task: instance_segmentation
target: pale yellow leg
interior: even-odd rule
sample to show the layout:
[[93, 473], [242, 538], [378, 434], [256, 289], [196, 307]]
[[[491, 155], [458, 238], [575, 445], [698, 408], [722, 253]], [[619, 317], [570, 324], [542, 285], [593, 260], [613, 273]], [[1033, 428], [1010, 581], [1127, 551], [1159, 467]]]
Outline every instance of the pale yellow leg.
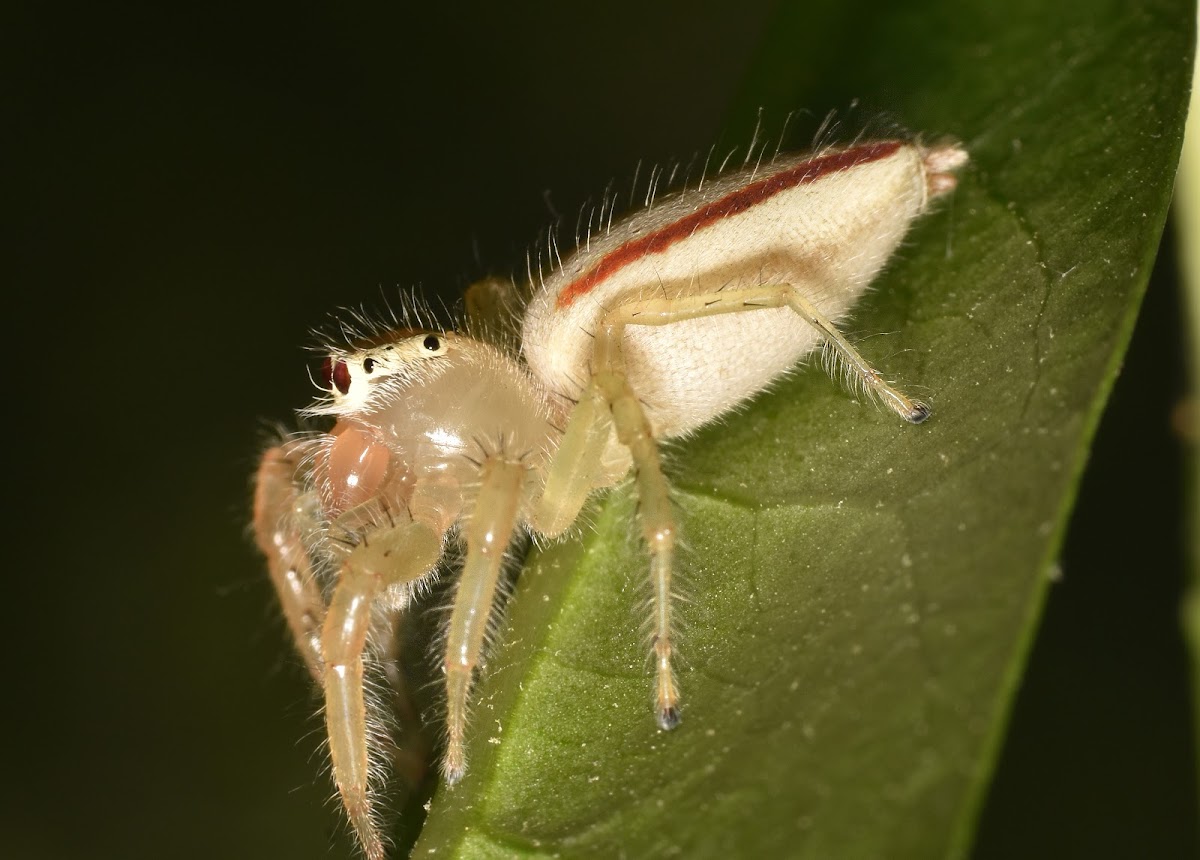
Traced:
[[418, 786], [426, 775], [431, 757], [426, 735], [422, 730], [421, 716], [413, 699], [405, 669], [405, 634], [403, 626], [414, 619], [411, 613], [396, 613], [394, 622], [378, 625], [372, 632], [370, 644], [373, 659], [377, 662], [384, 681], [380, 706], [389, 713], [395, 724], [392, 732], [390, 753], [396, 773], [408, 787]]
[[372, 817], [368, 793], [369, 779], [368, 739], [364, 693], [364, 670], [362, 657], [370, 627], [373, 602], [389, 586], [416, 581], [436, 566], [441, 553], [441, 539], [429, 527], [407, 521], [371, 531], [347, 556], [331, 601], [323, 629], [325, 712], [334, 779], [345, 807], [368, 860], [382, 860], [385, 848]]
[[791, 285], [768, 285], [762, 287], [727, 291], [668, 299], [659, 298], [630, 303], [613, 310], [606, 319], [633, 325], [661, 326], [696, 318], [768, 308], [789, 307], [821, 334], [825, 341], [869, 394], [882, 400], [890, 409], [910, 423], [921, 423], [931, 414], [928, 405], [907, 396], [889, 384], [877, 370], [849, 343], [832, 322], [805, 298], [801, 290]]
[[924, 402], [910, 398], [889, 384], [882, 376], [845, 338], [829, 319], [825, 317], [795, 288], [788, 288], [787, 303], [802, 318], [821, 332], [826, 342], [842, 360], [855, 379], [859, 380], [868, 393], [881, 399], [891, 410], [910, 423], [919, 424], [929, 417], [930, 407]]
[[541, 496], [531, 517], [531, 523], [537, 531], [548, 537], [558, 537], [576, 521], [580, 510], [592, 491], [601, 484], [602, 456], [607, 446], [613, 427], [610, 408], [602, 393], [594, 386], [589, 386], [570, 414], [566, 429], [550, 466]]
[[608, 314], [596, 336], [594, 386], [610, 407], [618, 438], [632, 454], [643, 535], [651, 556], [650, 572], [652, 588], [652, 644], [656, 669], [655, 702], [657, 723], [665, 730], [673, 729], [680, 722], [680, 697], [673, 666], [672, 601], [672, 582], [676, 527], [669, 496], [669, 488], [661, 467], [658, 445], [641, 404], [630, 387], [625, 374], [625, 363], [621, 346], [625, 323], [620, 310]]
[[481, 483], [474, 509], [463, 530], [467, 546], [467, 555], [455, 595], [447, 637], [444, 669], [446, 674], [448, 738], [443, 773], [448, 782], [455, 783], [462, 777], [466, 766], [464, 741], [469, 697], [475, 669], [480, 661], [495, 600], [505, 552], [516, 529], [526, 470], [522, 464], [492, 457], [486, 460], [481, 467]]
[[267, 560], [270, 578], [275, 588], [287, 623], [297, 647], [314, 679], [320, 683], [323, 674], [320, 635], [325, 613], [324, 600], [315, 580], [308, 554], [304, 546], [295, 511], [299, 498], [296, 488], [296, 465], [286, 446], [277, 446], [264, 454], [256, 476], [253, 525], [257, 544]]

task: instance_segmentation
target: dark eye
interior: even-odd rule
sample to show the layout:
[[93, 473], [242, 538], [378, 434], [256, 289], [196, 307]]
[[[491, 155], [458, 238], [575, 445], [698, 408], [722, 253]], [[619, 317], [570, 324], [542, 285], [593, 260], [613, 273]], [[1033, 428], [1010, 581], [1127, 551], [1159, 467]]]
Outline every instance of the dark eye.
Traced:
[[373, 358], [366, 358], [363, 363], [363, 368], [365, 372], [369, 374], [372, 373], [377, 363]]
[[428, 335], [423, 342], [423, 346], [430, 351], [436, 351], [441, 348], [441, 339], [435, 335]]

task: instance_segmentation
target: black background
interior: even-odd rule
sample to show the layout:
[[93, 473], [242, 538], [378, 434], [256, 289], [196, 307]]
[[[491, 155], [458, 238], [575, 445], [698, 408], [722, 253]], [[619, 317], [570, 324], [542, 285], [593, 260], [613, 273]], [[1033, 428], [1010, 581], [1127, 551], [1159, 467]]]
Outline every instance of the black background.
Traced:
[[[546, 225], [645, 162], [689, 156], [713, 143], [773, 4], [645, 3], [560, 12], [554, 4], [354, 12], [201, 8], [134, 12], [42, 6], [7, 10], [3, 53], [7, 286], [9, 505], [5, 758], [0, 853], [14, 858], [344, 856], [348, 850], [318, 750], [314, 700], [286, 644], [268, 584], [244, 531], [250, 478], [267, 421], [284, 420], [311, 395], [302, 347], [330, 311], [418, 286], [451, 302], [474, 277], [523, 269], [525, 249]], [[984, 822], [978, 856], [1184, 856], [1195, 847], [1196, 805], [1184, 656], [1175, 618], [1182, 578], [1181, 457], [1167, 418], [1183, 388], [1175, 274], [1168, 258], [1160, 263], [1127, 366], [1102, 427], [1067, 547]]]

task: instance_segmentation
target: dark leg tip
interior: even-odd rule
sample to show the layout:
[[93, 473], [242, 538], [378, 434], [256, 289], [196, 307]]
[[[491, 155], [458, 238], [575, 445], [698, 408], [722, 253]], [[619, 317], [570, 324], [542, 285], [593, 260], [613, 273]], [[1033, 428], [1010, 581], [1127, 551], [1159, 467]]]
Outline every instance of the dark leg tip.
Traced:
[[678, 707], [668, 707], [658, 712], [657, 720], [658, 724], [662, 730], [667, 731], [674, 729], [681, 723], [681, 715]]
[[442, 764], [442, 775], [448, 785], [455, 785], [462, 780], [466, 770], [465, 762], [452, 763], [444, 761]]
[[920, 401], [913, 401], [913, 408], [906, 418], [911, 424], [919, 424], [925, 421], [931, 415], [931, 407], [927, 404]]

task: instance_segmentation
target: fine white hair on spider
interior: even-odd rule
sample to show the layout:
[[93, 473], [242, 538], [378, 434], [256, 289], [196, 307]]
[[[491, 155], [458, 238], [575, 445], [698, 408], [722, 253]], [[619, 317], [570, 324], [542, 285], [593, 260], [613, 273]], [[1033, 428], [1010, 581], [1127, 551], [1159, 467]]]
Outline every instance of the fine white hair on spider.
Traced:
[[909, 423], [925, 421], [930, 407], [894, 388], [835, 327], [888, 261], [914, 220], [952, 190], [968, 155], [957, 143], [861, 138], [841, 147], [824, 142], [811, 154], [766, 157], [754, 146], [734, 172], [710, 174], [709, 158], [681, 192], [659, 193], [665, 170], [650, 171], [642, 210], [614, 221], [611, 190], [577, 224], [584, 234], [576, 251], [561, 256], [553, 231], [530, 257], [528, 291], [522, 313], [513, 317], [513, 286], [486, 280], [468, 290], [465, 329], [441, 329], [420, 306], [409, 301], [383, 321], [351, 311], [324, 345], [319, 398], [302, 413], [334, 419], [328, 431], [285, 435], [264, 453], [256, 477], [253, 527], [297, 648], [321, 691], [334, 783], [364, 852], [372, 860], [386, 854], [373, 796], [382, 776], [384, 671], [373, 674], [393, 654], [396, 617], [422, 596], [446, 558], [462, 553], [442, 645], [446, 711], [443, 775], [452, 784], [463, 777], [470, 692], [495, 623], [506, 553], [523, 534], [547, 542], [578, 526], [588, 497], [632, 475], [652, 590], [646, 609], [655, 720], [664, 731], [681, 723], [681, 693], [675, 669], [678, 531], [660, 456], [660, 442], [685, 436], [748, 401], [821, 345], [829, 366]]

